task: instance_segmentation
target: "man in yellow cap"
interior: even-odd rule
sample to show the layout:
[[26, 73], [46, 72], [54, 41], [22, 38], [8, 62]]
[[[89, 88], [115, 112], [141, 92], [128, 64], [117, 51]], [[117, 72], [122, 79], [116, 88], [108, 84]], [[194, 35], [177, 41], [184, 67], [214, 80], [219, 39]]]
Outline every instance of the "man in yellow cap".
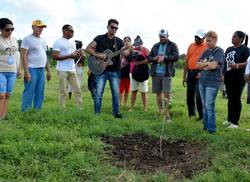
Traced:
[[35, 20], [32, 22], [32, 26], [40, 27], [47, 28], [47, 25], [43, 22], [40, 20]]
[[47, 72], [46, 78], [48, 82], [51, 78], [49, 64], [46, 53], [47, 49], [46, 42], [40, 37], [42, 33], [43, 29], [47, 27], [41, 20], [33, 20], [32, 25], [33, 33], [23, 39], [21, 46], [21, 54], [23, 62], [24, 72], [24, 89], [22, 97], [22, 104], [21, 109], [23, 112], [29, 109], [33, 106], [36, 109], [41, 109], [44, 98], [45, 77], [44, 72], [45, 67]]

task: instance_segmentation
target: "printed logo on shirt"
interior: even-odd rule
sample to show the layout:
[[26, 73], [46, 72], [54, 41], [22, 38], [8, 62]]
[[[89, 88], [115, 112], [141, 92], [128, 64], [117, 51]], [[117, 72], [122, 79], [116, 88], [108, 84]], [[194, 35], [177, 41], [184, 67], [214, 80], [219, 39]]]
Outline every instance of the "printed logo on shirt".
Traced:
[[226, 59], [227, 71], [230, 71], [231, 69], [230, 65], [235, 64], [235, 63], [234, 59], [235, 60], [234, 56], [236, 53], [236, 51], [231, 51], [233, 52], [229, 52], [226, 57]]

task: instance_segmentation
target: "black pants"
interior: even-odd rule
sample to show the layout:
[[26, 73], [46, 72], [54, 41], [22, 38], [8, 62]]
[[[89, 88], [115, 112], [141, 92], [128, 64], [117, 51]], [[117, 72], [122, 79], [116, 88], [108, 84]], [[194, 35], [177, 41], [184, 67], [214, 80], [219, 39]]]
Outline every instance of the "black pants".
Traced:
[[247, 104], [250, 104], [250, 81], [246, 84], [248, 85], [247, 88]]
[[236, 125], [238, 125], [238, 121], [239, 121], [242, 108], [241, 97], [245, 84], [245, 82], [243, 76], [241, 77], [236, 78], [230, 75], [225, 76], [225, 83], [228, 100], [228, 121]]
[[196, 104], [200, 120], [201, 119], [203, 118], [202, 108], [202, 104], [199, 91], [199, 80], [196, 78], [198, 74], [198, 71], [196, 70], [188, 70], [187, 77], [187, 90], [186, 94], [188, 110], [189, 117], [194, 116], [195, 116], [195, 101], [196, 99]]
[[88, 78], [88, 88], [91, 93], [93, 101], [95, 100], [96, 94], [96, 81], [95, 74], [94, 76], [91, 72]]

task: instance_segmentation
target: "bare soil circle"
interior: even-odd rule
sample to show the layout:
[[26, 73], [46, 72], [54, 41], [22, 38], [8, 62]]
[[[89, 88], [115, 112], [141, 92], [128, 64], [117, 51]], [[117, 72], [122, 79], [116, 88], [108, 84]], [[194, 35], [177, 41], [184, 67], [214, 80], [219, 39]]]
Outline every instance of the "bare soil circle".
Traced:
[[197, 141], [175, 140], [166, 140], [154, 137], [141, 133], [137, 133], [130, 135], [124, 135], [120, 137], [102, 136], [102, 141], [109, 145], [104, 149], [109, 156], [109, 161], [114, 165], [118, 167], [135, 170], [141, 173], [152, 173], [161, 171], [178, 178], [184, 178], [182, 177], [191, 178], [195, 174], [199, 172], [208, 168], [211, 164], [209, 157], [206, 154], [206, 144]]

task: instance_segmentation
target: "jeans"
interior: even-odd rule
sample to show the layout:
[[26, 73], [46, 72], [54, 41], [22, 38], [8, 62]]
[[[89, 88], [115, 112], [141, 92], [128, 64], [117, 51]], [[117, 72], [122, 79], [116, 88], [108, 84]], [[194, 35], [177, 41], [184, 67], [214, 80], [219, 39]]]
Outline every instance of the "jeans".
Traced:
[[32, 107], [32, 101], [33, 103], [33, 107], [36, 109], [41, 109], [44, 98], [45, 79], [44, 72], [44, 68], [29, 68], [29, 72], [31, 76], [31, 80], [29, 81], [24, 81], [24, 89], [22, 97], [22, 102], [21, 109], [23, 112]]
[[199, 85], [199, 89], [202, 102], [203, 108], [203, 115], [204, 129], [210, 131], [208, 132], [212, 133], [216, 132], [216, 119], [215, 106], [215, 102], [216, 98], [219, 88], [213, 87], [209, 87], [200, 83]]
[[12, 91], [16, 81], [16, 73], [14, 72], [0, 72], [0, 93], [6, 93], [10, 94]]
[[100, 75], [96, 75], [96, 94], [94, 108], [95, 113], [97, 113], [97, 114], [101, 112], [102, 98], [106, 82], [108, 80], [109, 82], [112, 95], [112, 99], [113, 113], [114, 115], [119, 113], [119, 77], [118, 72], [105, 71], [105, 72]]
[[202, 104], [199, 91], [199, 80], [195, 77], [198, 75], [198, 71], [194, 70], [189, 70], [187, 76], [187, 90], [186, 94], [187, 100], [188, 111], [189, 117], [194, 116], [195, 116], [195, 102], [196, 100], [196, 105], [199, 116], [200, 120], [201, 119], [203, 118], [202, 105]]

